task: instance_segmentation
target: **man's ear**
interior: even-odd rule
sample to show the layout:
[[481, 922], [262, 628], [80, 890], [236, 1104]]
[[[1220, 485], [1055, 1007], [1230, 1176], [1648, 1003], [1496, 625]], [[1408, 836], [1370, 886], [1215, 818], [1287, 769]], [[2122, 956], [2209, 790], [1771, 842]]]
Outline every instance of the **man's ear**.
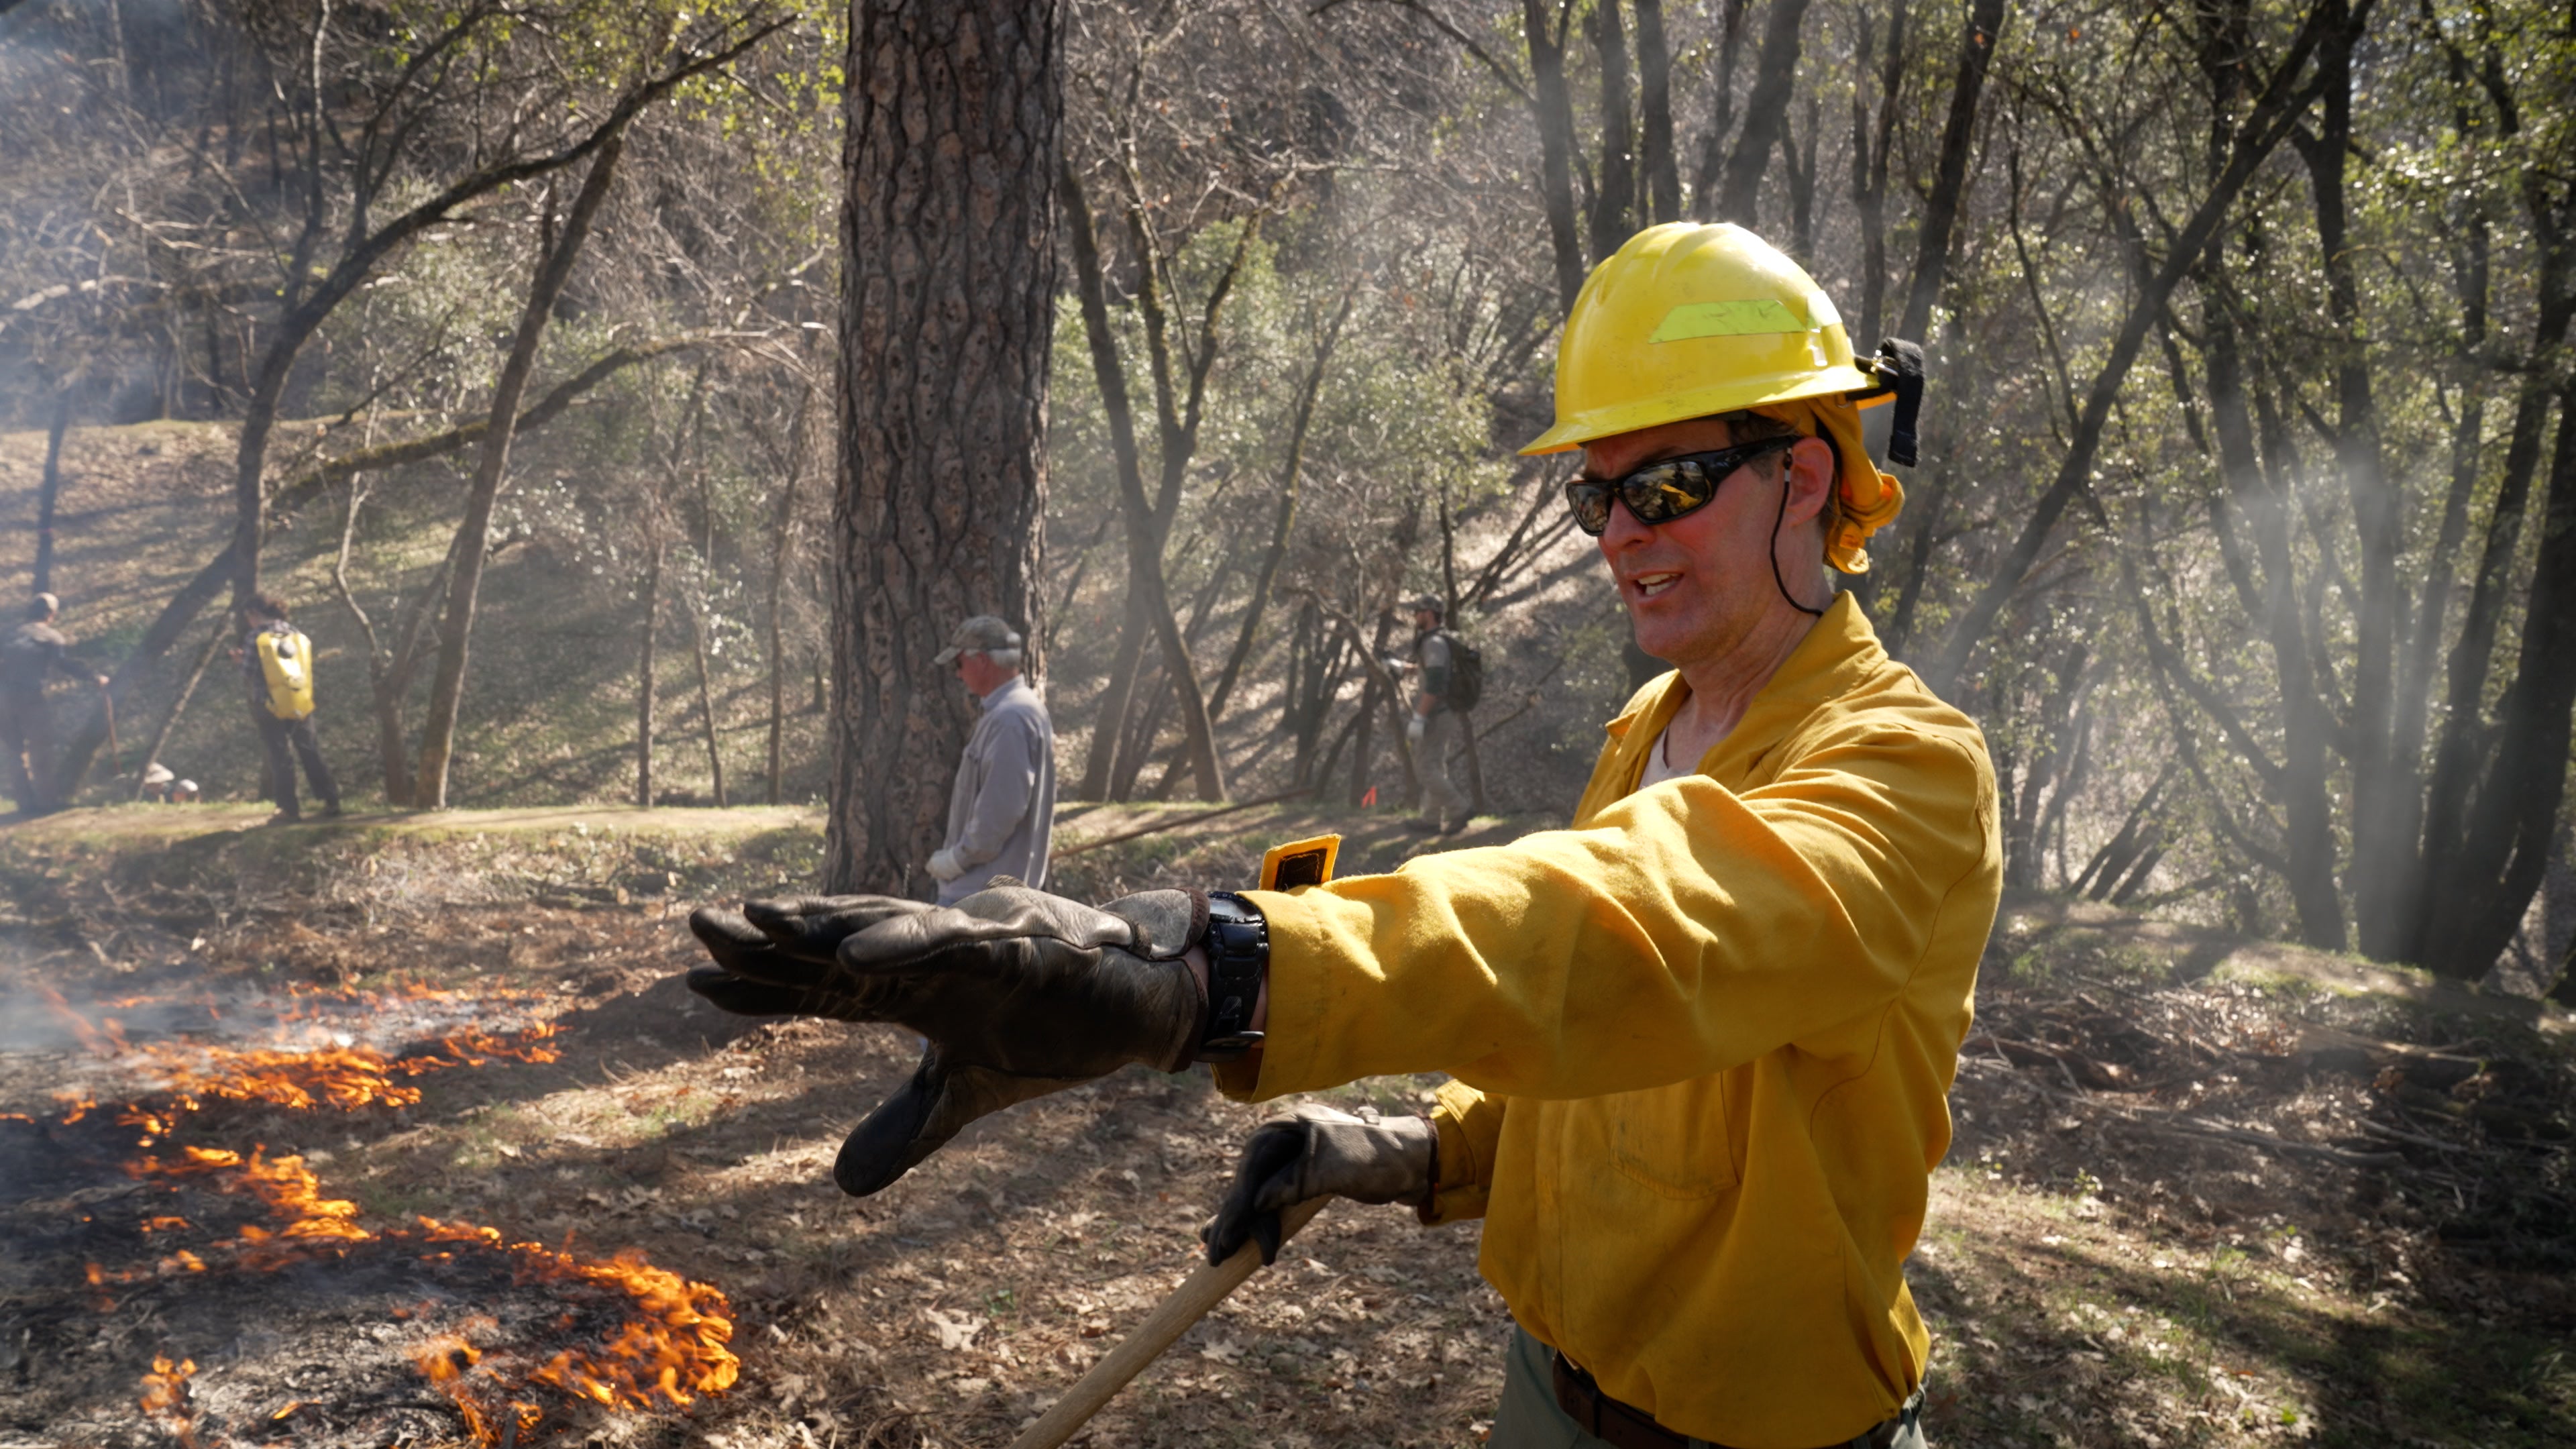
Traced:
[[1796, 527], [1815, 519], [1823, 509], [1836, 480], [1836, 457], [1831, 444], [1822, 439], [1810, 436], [1801, 438], [1783, 458], [1788, 490], [1782, 520], [1783, 526]]

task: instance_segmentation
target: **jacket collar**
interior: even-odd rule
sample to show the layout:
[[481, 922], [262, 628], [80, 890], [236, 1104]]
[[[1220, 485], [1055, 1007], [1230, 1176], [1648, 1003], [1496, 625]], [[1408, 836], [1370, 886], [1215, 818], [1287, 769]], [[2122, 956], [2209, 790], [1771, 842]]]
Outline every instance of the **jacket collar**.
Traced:
[[[1739, 723], [1698, 762], [1695, 771], [1727, 778], [1756, 763], [1820, 706], [1851, 691], [1888, 660], [1854, 594], [1842, 591], [1750, 703]], [[1691, 693], [1677, 670], [1667, 673], [1633, 698], [1629, 709], [1605, 725], [1616, 756], [1615, 778], [1622, 782], [1622, 793], [1635, 787], [1645, 757]]]

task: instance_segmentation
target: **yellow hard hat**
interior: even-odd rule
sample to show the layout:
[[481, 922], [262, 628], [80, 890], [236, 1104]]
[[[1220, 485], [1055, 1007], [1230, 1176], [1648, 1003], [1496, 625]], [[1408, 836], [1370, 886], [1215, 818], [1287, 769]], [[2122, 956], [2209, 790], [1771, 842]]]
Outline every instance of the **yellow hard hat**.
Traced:
[[1556, 369], [1556, 424], [1521, 450], [1525, 454], [1560, 453], [1589, 441], [1671, 422], [1804, 398], [1874, 390], [1878, 379], [1858, 368], [1839, 313], [1804, 270], [1756, 235], [1733, 224], [1703, 225], [1675, 222], [1643, 229], [1591, 273], [1575, 301], [1561, 340]]
[[1734, 225], [1673, 222], [1641, 230], [1593, 271], [1578, 294], [1560, 343], [1556, 372], [1556, 424], [1520, 450], [1525, 455], [1565, 452], [1588, 442], [1663, 424], [1742, 410], [1763, 410], [1835, 446], [1846, 527], [1828, 545], [1829, 562], [1849, 573], [1867, 569], [1866, 538], [1901, 509], [1903, 491], [1892, 476], [1880, 472], [1863, 447], [1856, 407], [1899, 398], [1898, 437], [1889, 450], [1898, 462], [1913, 463], [1914, 400], [1920, 389], [1920, 350], [1891, 341], [1886, 362], [1859, 367], [1838, 311], [1804, 270], [1754, 233]]

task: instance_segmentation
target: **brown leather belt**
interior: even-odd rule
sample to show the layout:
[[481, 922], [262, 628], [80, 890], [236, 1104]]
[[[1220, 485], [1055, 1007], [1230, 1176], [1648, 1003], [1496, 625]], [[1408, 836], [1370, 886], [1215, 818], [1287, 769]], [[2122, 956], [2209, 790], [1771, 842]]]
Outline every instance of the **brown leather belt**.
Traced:
[[[1593, 1376], [1560, 1353], [1552, 1353], [1554, 1393], [1558, 1404], [1584, 1431], [1621, 1449], [1727, 1449], [1721, 1445], [1693, 1439], [1662, 1426], [1648, 1414], [1601, 1391]], [[1850, 1442], [1864, 1443], [1876, 1449], [1892, 1445], [1906, 1422], [1901, 1413], [1874, 1427], [1863, 1439], [1835, 1445], [1829, 1449], [1849, 1449]]]

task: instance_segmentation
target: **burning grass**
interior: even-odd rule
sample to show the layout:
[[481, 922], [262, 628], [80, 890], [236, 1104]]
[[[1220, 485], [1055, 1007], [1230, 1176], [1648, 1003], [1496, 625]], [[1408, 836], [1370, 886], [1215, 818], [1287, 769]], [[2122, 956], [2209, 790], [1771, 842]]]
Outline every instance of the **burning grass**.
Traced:
[[[137, 1237], [157, 1239], [158, 1257], [113, 1268], [89, 1261], [82, 1273], [97, 1315], [117, 1314], [120, 1290], [193, 1273], [238, 1280], [347, 1262], [353, 1254], [403, 1255], [536, 1293], [546, 1308], [506, 1327], [493, 1313], [472, 1313], [459, 1327], [433, 1335], [410, 1356], [416, 1368], [455, 1408], [474, 1444], [538, 1443], [566, 1421], [571, 1405], [634, 1411], [684, 1409], [731, 1386], [739, 1374], [729, 1305], [720, 1290], [655, 1266], [631, 1249], [603, 1259], [507, 1237], [497, 1228], [418, 1215], [410, 1225], [368, 1226], [356, 1201], [330, 1196], [303, 1155], [186, 1144], [171, 1153], [146, 1152], [123, 1163], [123, 1171], [148, 1193], [187, 1211], [141, 1213]], [[286, 1113], [356, 1113], [417, 1105], [423, 1093], [407, 1079], [495, 1060], [554, 1063], [556, 1024], [540, 1021], [506, 1033], [471, 1027], [442, 1038], [435, 1049], [394, 1055], [349, 1040], [329, 1024], [363, 1015], [381, 1021], [391, 1009], [475, 1005], [455, 992], [342, 993], [304, 1000], [282, 1017], [339, 1042], [303, 1049], [225, 1047], [184, 1040], [132, 1043], [116, 1017], [88, 1018], [48, 986], [40, 991], [68, 1031], [95, 1058], [159, 1089], [113, 1113], [116, 1126], [140, 1129], [139, 1148], [171, 1138], [210, 1102], [257, 1104]], [[196, 1363], [156, 1354], [138, 1405], [192, 1446], [199, 1436], [187, 1385]], [[64, 1133], [97, 1121], [98, 1101], [74, 1092], [50, 1127]], [[251, 1200], [267, 1221], [234, 1220], [207, 1196]], [[305, 1407], [298, 1399], [267, 1415], [278, 1424]], [[407, 1316], [438, 1317], [434, 1303]]]

